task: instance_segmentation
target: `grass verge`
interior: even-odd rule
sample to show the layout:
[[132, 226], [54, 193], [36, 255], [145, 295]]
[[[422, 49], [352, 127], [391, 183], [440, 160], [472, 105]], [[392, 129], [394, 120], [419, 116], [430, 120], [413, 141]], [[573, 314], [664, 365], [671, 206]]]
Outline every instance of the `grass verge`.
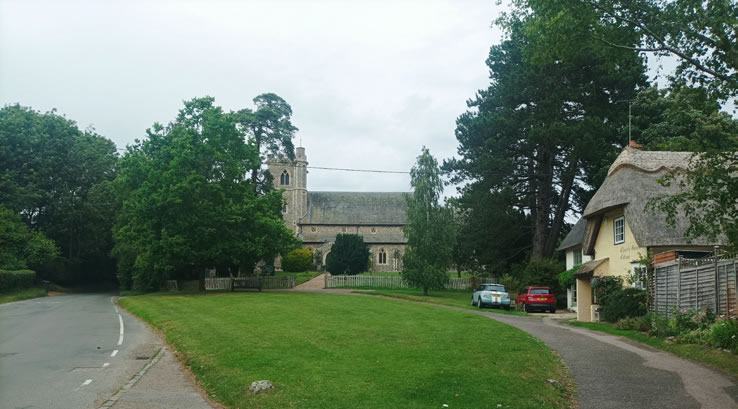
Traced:
[[680, 357], [708, 365], [709, 366], [723, 370], [734, 377], [738, 380], [738, 356], [732, 353], [717, 349], [705, 346], [692, 344], [681, 344], [667, 343], [664, 337], [650, 337], [646, 334], [638, 331], [628, 330], [622, 330], [615, 328], [613, 324], [602, 322], [586, 322], [568, 321], [570, 325], [589, 329], [623, 337], [646, 344], [652, 347], [671, 353]]
[[[233, 408], [430, 408], [447, 404], [452, 408], [567, 408], [572, 395], [549, 384], [546, 379], [556, 379], [571, 386], [570, 378], [563, 365], [547, 347], [531, 336], [510, 326], [472, 314], [435, 308], [390, 299], [334, 295], [269, 292], [187, 296], [147, 295], [122, 299], [119, 303], [131, 312], [164, 331], [167, 340], [181, 355], [211, 397]], [[252, 381], [270, 379], [276, 386], [275, 390], [254, 396], [246, 391]]]
[[[468, 291], [448, 290], [443, 290], [429, 291], [429, 296], [424, 296], [422, 289], [386, 289], [378, 288], [369, 290], [369, 289], [353, 291], [356, 293], [371, 295], [377, 295], [405, 300], [430, 303], [472, 309], [479, 309], [471, 305], [471, 299], [472, 293]], [[514, 315], [530, 315], [524, 312], [512, 310], [508, 311], [500, 308], [488, 308], [483, 311]]]
[[43, 297], [47, 295], [46, 290], [37, 288], [26, 288], [4, 292], [0, 292], [0, 304], [34, 298]]

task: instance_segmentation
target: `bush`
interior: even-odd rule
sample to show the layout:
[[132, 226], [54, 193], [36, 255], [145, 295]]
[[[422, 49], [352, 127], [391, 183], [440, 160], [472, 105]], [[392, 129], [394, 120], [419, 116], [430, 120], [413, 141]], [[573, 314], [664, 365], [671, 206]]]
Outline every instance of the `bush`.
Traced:
[[305, 248], [302, 248], [291, 251], [282, 261], [282, 268], [284, 271], [295, 272], [303, 272], [308, 270], [311, 266], [313, 258], [313, 255], [310, 249]]
[[711, 334], [711, 330], [708, 328], [704, 329], [697, 329], [681, 334], [676, 337], [676, 342], [683, 344], [692, 344], [705, 345], [710, 343]]
[[344, 274], [355, 275], [367, 270], [370, 253], [368, 247], [361, 236], [353, 234], [337, 234], [336, 240], [326, 258], [326, 270], [332, 274]]
[[735, 351], [738, 347], [738, 323], [732, 319], [725, 319], [717, 321], [713, 324], [710, 330], [710, 343], [714, 346], [719, 348], [728, 349]]
[[33, 270], [18, 270], [14, 271], [6, 270], [0, 270], [0, 291], [5, 291], [20, 288], [27, 288], [33, 286], [36, 274]]
[[655, 314], [648, 314], [651, 318], [651, 327], [648, 333], [651, 336], [663, 337], [667, 337], [677, 335], [679, 334], [674, 331], [674, 326], [670, 324], [670, 320], [665, 317]]
[[605, 321], [614, 322], [627, 317], [640, 317], [646, 314], [647, 310], [647, 291], [633, 288], [619, 288], [610, 289], [609, 293], [604, 294], [599, 298], [600, 304], [600, 312], [601, 316]]
[[685, 334], [697, 329], [698, 329], [698, 324], [695, 318], [697, 314], [695, 310], [691, 309], [684, 310], [684, 309], [678, 311], [675, 307], [673, 311], [673, 316], [670, 321], [670, 325], [675, 333], [680, 334]]
[[651, 328], [651, 323], [652, 317], [648, 314], [640, 317], [627, 317], [620, 320], [615, 324], [615, 328], [625, 330], [630, 330], [644, 332], [648, 332]]
[[563, 288], [567, 288], [571, 286], [576, 282], [576, 278], [574, 277], [574, 273], [583, 265], [581, 264], [575, 266], [568, 270], [564, 271], [559, 274], [557, 278], [559, 283]]

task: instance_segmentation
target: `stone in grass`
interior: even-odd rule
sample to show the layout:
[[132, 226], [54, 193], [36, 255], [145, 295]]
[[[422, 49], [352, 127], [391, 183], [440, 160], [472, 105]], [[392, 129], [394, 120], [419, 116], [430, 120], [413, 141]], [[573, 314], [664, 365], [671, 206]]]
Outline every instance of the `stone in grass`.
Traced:
[[249, 388], [249, 392], [256, 394], [256, 393], [265, 392], [274, 388], [273, 384], [268, 380], [262, 380], [260, 381], [256, 381], [251, 384]]
[[547, 379], [547, 382], [555, 387], [560, 390], [563, 389], [563, 385], [561, 385], [561, 383], [554, 379]]

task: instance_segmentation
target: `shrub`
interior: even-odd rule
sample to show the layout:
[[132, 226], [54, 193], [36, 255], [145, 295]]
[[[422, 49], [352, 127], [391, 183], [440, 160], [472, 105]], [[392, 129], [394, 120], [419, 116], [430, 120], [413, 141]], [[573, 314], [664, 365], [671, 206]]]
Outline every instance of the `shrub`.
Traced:
[[310, 249], [305, 248], [302, 248], [291, 251], [282, 261], [282, 267], [284, 271], [295, 272], [303, 272], [308, 270], [311, 266], [313, 258], [313, 255]]
[[694, 344], [705, 345], [710, 343], [711, 334], [711, 330], [708, 328], [704, 329], [697, 329], [681, 334], [676, 337], [676, 342], [684, 344]]
[[326, 258], [326, 270], [333, 274], [346, 274], [355, 275], [367, 270], [370, 253], [368, 247], [361, 236], [353, 234], [337, 234], [336, 240]]
[[695, 310], [691, 309], [687, 309], [677, 310], [675, 307], [673, 310], [673, 316], [670, 321], [670, 325], [675, 333], [680, 334], [685, 334], [697, 329], [698, 329], [698, 324], [695, 318], [697, 314]]
[[615, 324], [615, 328], [625, 330], [630, 330], [644, 332], [648, 332], [651, 328], [651, 323], [652, 317], [648, 314], [640, 317], [627, 317], [620, 320]]
[[654, 336], [663, 337], [667, 337], [672, 336], [677, 334], [674, 330], [672, 325], [670, 325], [670, 320], [665, 317], [655, 314], [649, 314], [651, 321], [650, 323], [651, 327], [648, 332], [649, 335]]
[[702, 329], [706, 329], [710, 328], [715, 321], [716, 317], [715, 313], [709, 307], [704, 307], [695, 314], [694, 319], [697, 324], [698, 328]]
[[734, 320], [730, 319], [718, 320], [713, 324], [710, 330], [710, 343], [714, 346], [720, 348], [733, 350], [735, 351], [738, 347], [738, 323]]
[[647, 313], [647, 291], [631, 288], [621, 288], [610, 289], [610, 292], [599, 297], [601, 317], [606, 321], [614, 322], [627, 317], [640, 317]]
[[27, 288], [33, 286], [36, 274], [33, 270], [18, 270], [14, 271], [6, 270], [0, 270], [0, 291], [5, 291], [17, 288]]
[[576, 280], [573, 274], [583, 265], [581, 264], [575, 266], [568, 270], [561, 272], [558, 276], [558, 281], [561, 287], [567, 288], [574, 284]]

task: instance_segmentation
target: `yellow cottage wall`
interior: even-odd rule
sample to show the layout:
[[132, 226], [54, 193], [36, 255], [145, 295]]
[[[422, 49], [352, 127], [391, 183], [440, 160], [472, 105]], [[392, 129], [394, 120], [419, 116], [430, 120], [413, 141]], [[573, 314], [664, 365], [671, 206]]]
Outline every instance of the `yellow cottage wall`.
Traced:
[[624, 242], [619, 244], [615, 244], [614, 239], [614, 219], [623, 216], [623, 208], [604, 213], [602, 223], [595, 244], [595, 259], [600, 259], [609, 258], [607, 265], [599, 266], [604, 268], [598, 268], [595, 274], [610, 276], [621, 276], [625, 281], [631, 274], [632, 263], [647, 257], [647, 248], [639, 245], [635, 240], [629, 226], [628, 219], [625, 217], [625, 233]]

